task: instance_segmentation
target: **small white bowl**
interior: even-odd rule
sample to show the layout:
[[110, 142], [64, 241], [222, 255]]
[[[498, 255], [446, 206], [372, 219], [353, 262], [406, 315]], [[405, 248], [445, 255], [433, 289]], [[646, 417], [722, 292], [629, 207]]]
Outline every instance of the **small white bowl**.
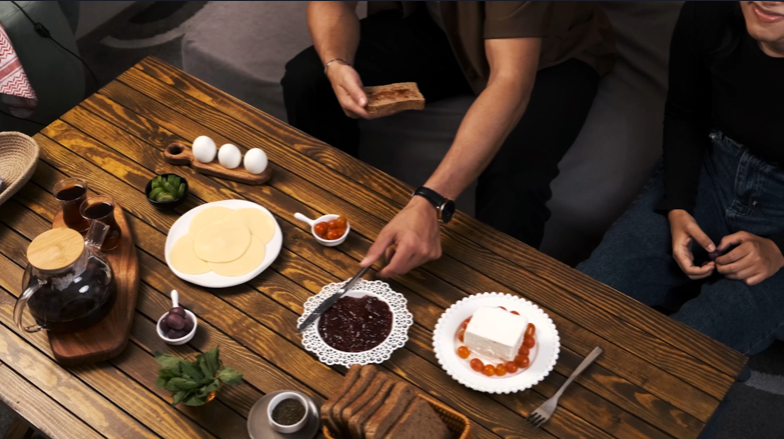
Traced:
[[310, 225], [312, 234], [317, 241], [321, 244], [328, 247], [332, 247], [340, 245], [345, 241], [351, 230], [350, 223], [347, 221], [346, 231], [341, 238], [334, 240], [330, 240], [324, 239], [317, 235], [314, 229], [316, 224], [324, 222], [328, 222], [337, 218], [341, 215], [333, 214], [324, 215], [315, 220], [312, 220], [300, 213], [295, 213], [295, 218], [304, 222]]
[[186, 316], [192, 319], [194, 323], [193, 329], [185, 336], [181, 338], [177, 339], [171, 339], [165, 336], [162, 331], [160, 325], [164, 318], [168, 316], [169, 312], [165, 313], [158, 321], [156, 325], [157, 333], [162, 340], [171, 345], [183, 345], [191, 341], [194, 337], [196, 333], [198, 324], [198, 320], [195, 314], [190, 311], [185, 309]]
[[[308, 421], [309, 413], [309, 402], [302, 396], [299, 393], [286, 391], [277, 395], [269, 402], [267, 410], [267, 416], [271, 427], [280, 433], [289, 434], [297, 432], [303, 428]], [[287, 399], [294, 399], [299, 401], [305, 409], [305, 413], [300, 421], [291, 425], [285, 425], [279, 424], [273, 420], [272, 414], [277, 405]]]

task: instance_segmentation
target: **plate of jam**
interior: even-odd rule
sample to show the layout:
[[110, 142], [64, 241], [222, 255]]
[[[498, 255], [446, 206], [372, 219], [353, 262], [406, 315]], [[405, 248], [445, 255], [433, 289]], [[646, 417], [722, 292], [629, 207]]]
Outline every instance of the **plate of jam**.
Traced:
[[[403, 295], [392, 290], [386, 282], [361, 280], [302, 333], [302, 342], [305, 349], [316, 354], [321, 362], [330, 365], [342, 365], [347, 367], [353, 364], [361, 365], [382, 363], [388, 359], [394, 351], [405, 345], [408, 339], [408, 329], [413, 323], [413, 317], [407, 308], [407, 301]], [[298, 321], [300, 323], [320, 304], [329, 297], [341, 290], [346, 282], [342, 282], [326, 285], [319, 294], [308, 299], [304, 305], [305, 311]]]

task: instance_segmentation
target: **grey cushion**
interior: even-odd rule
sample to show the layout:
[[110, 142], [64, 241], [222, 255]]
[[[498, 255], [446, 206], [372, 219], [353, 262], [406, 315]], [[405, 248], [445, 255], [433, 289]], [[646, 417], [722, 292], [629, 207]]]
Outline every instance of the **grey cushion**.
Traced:
[[[682, 2], [602, 2], [618, 34], [619, 60], [613, 73], [603, 80], [587, 122], [579, 138], [561, 164], [561, 174], [553, 183], [554, 196], [550, 203], [553, 216], [546, 228], [542, 250], [567, 262], [574, 263], [587, 256], [607, 228], [625, 209], [644, 183], [660, 151], [662, 110], [666, 87], [666, 67], [670, 36]], [[286, 62], [310, 44], [303, 2], [213, 2], [208, 5], [210, 18], [196, 25], [186, 34], [183, 47], [183, 63], [186, 71], [285, 121], [285, 114], [279, 82]], [[415, 186], [425, 181], [448, 149], [461, 120], [472, 101], [472, 97], [459, 97], [427, 105], [426, 109], [362, 123], [363, 140], [360, 155], [363, 160]], [[473, 185], [458, 201], [458, 207], [469, 213], [473, 212]]]

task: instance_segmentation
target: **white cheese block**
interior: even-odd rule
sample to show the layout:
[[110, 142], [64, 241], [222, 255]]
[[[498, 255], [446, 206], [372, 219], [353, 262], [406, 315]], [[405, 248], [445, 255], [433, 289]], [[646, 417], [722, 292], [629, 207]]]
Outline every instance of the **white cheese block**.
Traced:
[[528, 319], [496, 307], [481, 307], [474, 313], [466, 329], [464, 336], [464, 342], [472, 353], [505, 361], [513, 361], [523, 341]]

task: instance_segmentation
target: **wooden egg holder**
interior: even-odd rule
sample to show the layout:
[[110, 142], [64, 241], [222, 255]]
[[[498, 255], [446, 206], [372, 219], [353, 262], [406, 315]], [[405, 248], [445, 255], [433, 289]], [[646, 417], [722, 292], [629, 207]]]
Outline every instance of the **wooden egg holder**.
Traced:
[[195, 159], [192, 152], [191, 147], [179, 142], [174, 142], [165, 148], [164, 153], [164, 160], [168, 163], [174, 165], [190, 165], [196, 172], [207, 175], [219, 177], [245, 184], [254, 185], [260, 185], [265, 183], [272, 177], [272, 170], [269, 165], [266, 170], [260, 174], [253, 174], [239, 167], [234, 169], [229, 169], [221, 165], [217, 159], [209, 163], [202, 163]]

